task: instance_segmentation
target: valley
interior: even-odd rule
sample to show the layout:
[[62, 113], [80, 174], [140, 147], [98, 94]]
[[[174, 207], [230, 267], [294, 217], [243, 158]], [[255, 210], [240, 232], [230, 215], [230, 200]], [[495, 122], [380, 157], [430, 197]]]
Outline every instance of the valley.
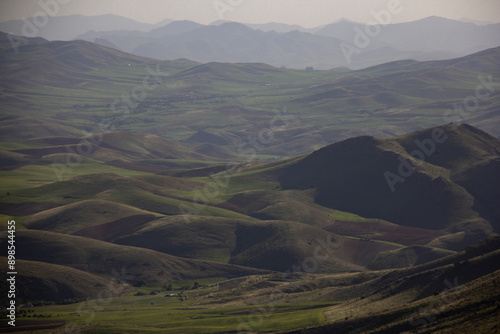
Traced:
[[[48, 41], [41, 38], [31, 38], [14, 53], [6, 33], [0, 33], [0, 218], [1, 271], [7, 273], [8, 221], [15, 221], [18, 314], [16, 331], [47, 333], [334, 333], [417, 333], [452, 332], [459, 326], [467, 331], [498, 332], [500, 300], [500, 207], [500, 109], [498, 47], [453, 59], [428, 61], [400, 60], [360, 69], [303, 70], [279, 68], [261, 63], [195, 62], [187, 59], [155, 60], [84, 41]], [[8, 282], [0, 282], [1, 295], [7, 295]], [[2, 331], [14, 331], [2, 322]]]

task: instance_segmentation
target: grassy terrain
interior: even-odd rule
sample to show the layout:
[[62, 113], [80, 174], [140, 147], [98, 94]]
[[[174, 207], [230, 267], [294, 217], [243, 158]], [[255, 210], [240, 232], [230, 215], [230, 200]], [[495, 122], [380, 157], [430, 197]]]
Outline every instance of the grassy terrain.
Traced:
[[68, 167], [64, 164], [46, 165], [33, 165], [23, 166], [10, 171], [0, 171], [0, 176], [3, 181], [0, 187], [0, 193], [4, 194], [8, 192], [14, 195], [16, 190], [34, 187], [57, 181], [59, 180], [57, 176], [55, 168], [59, 171], [64, 171], [63, 175], [65, 179], [77, 176], [98, 173], [113, 173], [122, 176], [148, 175], [148, 173], [115, 167], [100, 163], [90, 163], [88, 164], [81, 164], [74, 167]]
[[[389, 331], [399, 331], [452, 330], [458, 326], [472, 327], [477, 316], [483, 321], [476, 325], [488, 331], [498, 325], [498, 319], [494, 316], [498, 311], [498, 303], [500, 272], [492, 265], [499, 257], [499, 239], [495, 238], [474, 246], [467, 250], [429, 263], [405, 269], [336, 274], [298, 274], [287, 279], [281, 274], [256, 275], [228, 280], [220, 278], [214, 278], [176, 282], [171, 289], [164, 285], [155, 284], [138, 288], [127, 295], [89, 301], [79, 304], [45, 306], [30, 308], [26, 314], [31, 318], [20, 317], [21, 321], [36, 318], [64, 321], [70, 326], [74, 326], [86, 333], [92, 333], [132, 331], [142, 333], [159, 333], [167, 331], [174, 333], [208, 333], [235, 332], [242, 330], [258, 332], [313, 333], [327, 333], [360, 329], [378, 333]], [[164, 297], [171, 294], [180, 294], [180, 296]]]
[[[34, 326], [76, 325], [84, 333], [207, 333], [236, 332], [240, 329], [256, 332], [328, 331], [412, 330], [405, 319], [415, 310], [431, 305], [446, 280], [458, 277], [466, 290], [479, 296], [475, 299], [453, 294], [491, 323], [498, 291], [499, 238], [471, 247], [500, 231], [498, 203], [500, 185], [498, 175], [500, 145], [498, 139], [474, 127], [454, 124], [428, 128], [443, 123], [443, 114], [476, 90], [479, 74], [498, 72], [498, 48], [456, 61], [392, 63], [357, 71], [308, 71], [277, 69], [264, 64], [199, 64], [183, 60], [161, 62], [129, 55], [81, 41], [24, 46], [14, 60], [7, 53], [2, 59], [17, 66], [0, 68], [0, 172], [1, 248], [7, 248], [7, 220], [16, 219], [16, 258], [19, 262], [19, 301], [26, 304], [72, 304], [38, 306], [18, 319]], [[417, 164], [413, 152], [421, 148], [416, 141], [427, 140], [440, 130], [448, 137], [391, 191], [384, 176], [387, 171], [397, 172], [403, 158]], [[497, 93], [482, 102], [470, 119], [497, 132], [499, 121], [494, 108], [500, 101]], [[142, 86], [145, 79], [159, 83], [134, 100], [123, 100]], [[465, 309], [458, 302], [449, 304], [448, 314], [467, 322]], [[111, 286], [121, 290], [106, 300], [98, 296]], [[156, 79], [147, 76], [157, 65], [161, 72]], [[70, 52], [74, 57], [58, 57], [60, 52]], [[0, 292], [8, 289], [5, 281], [0, 283]], [[453, 327], [453, 318], [441, 326]], [[6, 272], [6, 260], [0, 267]]]
[[[403, 66], [399, 63], [391, 63], [356, 71], [309, 71], [277, 69], [263, 64], [202, 64], [179, 61], [163, 62], [122, 54], [123, 61], [117, 61], [114, 53], [111, 58], [109, 48], [87, 48], [75, 42], [74, 47], [88, 63], [69, 69], [65, 63], [57, 68], [58, 75], [52, 81], [40, 72], [31, 85], [13, 85], [12, 102], [3, 103], [3, 115], [34, 116], [54, 120], [79, 129], [98, 131], [97, 125], [105, 120], [116, 130], [157, 134], [166, 138], [184, 142], [194, 148], [189, 139], [201, 130], [218, 134], [229, 142], [222, 146], [237, 156], [246, 157], [250, 148], [254, 149], [253, 157], [263, 160], [306, 153], [330, 143], [364, 133], [380, 136], [396, 135], [444, 123], [443, 115], [453, 109], [453, 104], [462, 102], [465, 96], [472, 95], [478, 83], [478, 76], [499, 72], [491, 67], [485, 73], [483, 64], [490, 64], [491, 54], [499, 53], [497, 48], [475, 55], [476, 67], [456, 62], [409, 63]], [[150, 90], [143, 90], [145, 96], [137, 101], [131, 100], [128, 107], [120, 97], [129, 95], [132, 90], [142, 85], [143, 79], [149, 75], [147, 68], [155, 68], [160, 68], [159, 84]], [[495, 135], [496, 116], [490, 119], [493, 123], [485, 124], [481, 118], [498, 102], [498, 95], [493, 95], [480, 103], [478, 109], [469, 118], [472, 125], [476, 122]], [[33, 58], [27, 53], [16, 60], [32, 65], [42, 60]], [[262, 130], [272, 129], [271, 124], [280, 126], [270, 139], [262, 137]], [[272, 119], [277, 115], [273, 110], [286, 117], [278, 121]], [[19, 74], [5, 70], [5, 78]], [[244, 150], [240, 143], [249, 142]], [[47, 63], [48, 69], [58, 65]], [[14, 131], [12, 140], [19, 136]], [[68, 85], [60, 85], [66, 80]], [[255, 141], [250, 143], [249, 136]]]
[[[49, 317], [54, 320], [63, 319], [71, 324], [82, 328], [82, 333], [119, 333], [132, 330], [137, 333], [173, 333], [184, 334], [189, 327], [189, 333], [213, 333], [234, 331], [240, 323], [245, 324], [242, 320], [245, 315], [254, 313], [258, 314], [261, 307], [257, 305], [214, 308], [210, 307], [199, 307], [195, 299], [197, 293], [185, 293], [188, 297], [187, 301], [182, 301], [175, 297], [164, 297], [164, 293], [154, 296], [135, 296], [115, 298], [111, 300], [102, 300], [103, 305], [76, 304], [64, 306], [49, 306], [42, 308], [35, 308], [34, 313], [42, 317]], [[252, 330], [260, 332], [270, 332], [322, 325], [325, 321], [322, 312], [333, 304], [330, 303], [302, 303], [293, 305], [285, 304], [274, 304], [274, 311], [265, 315], [265, 320], [259, 325], [253, 325]], [[81, 310], [80, 315], [74, 310]]]

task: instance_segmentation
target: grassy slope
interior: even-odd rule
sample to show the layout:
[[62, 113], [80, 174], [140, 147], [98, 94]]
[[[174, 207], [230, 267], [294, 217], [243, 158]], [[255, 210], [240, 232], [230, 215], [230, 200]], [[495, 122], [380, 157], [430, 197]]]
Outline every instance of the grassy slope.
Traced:
[[[276, 270], [287, 270], [294, 264], [303, 260], [311, 253], [318, 244], [316, 240], [326, 239], [324, 231], [303, 224], [272, 221], [268, 222], [261, 222], [257, 220], [238, 220], [234, 219], [191, 216], [188, 223], [181, 217], [173, 217], [163, 218], [152, 222], [142, 229], [128, 236], [123, 237], [115, 242], [122, 244], [148, 248], [178, 256], [203, 259], [208, 259], [260, 268]], [[324, 263], [319, 270], [337, 270], [342, 267], [356, 269], [356, 266], [334, 262]]]
[[[150, 222], [143, 228], [134, 233], [116, 240], [116, 243], [147, 248], [166, 253], [184, 257], [210, 260], [247, 266], [282, 271], [292, 270], [293, 265], [322, 272], [359, 271], [380, 252], [402, 247], [398, 245], [378, 243], [371, 241], [345, 239], [339, 236], [332, 235], [321, 229], [297, 222], [248, 220], [194, 216], [189, 217], [189, 221], [185, 221], [183, 217], [166, 217]], [[327, 250], [322, 245], [328, 244], [327, 239], [329, 235], [333, 236], [330, 245], [332, 254], [327, 261], [318, 260]], [[317, 254], [318, 258], [311, 257], [311, 254]]]
[[498, 262], [500, 244], [497, 238], [458, 253], [430, 263], [407, 269], [387, 270], [358, 273], [330, 274], [308, 274], [283, 276], [274, 274], [262, 275], [219, 281], [218, 286], [208, 285], [185, 292], [187, 298], [165, 298], [163, 293], [149, 296], [130, 296], [115, 298], [101, 306], [105, 312], [97, 312], [90, 322], [74, 313], [77, 305], [40, 307], [34, 309], [37, 314], [62, 314], [59, 318], [77, 323], [86, 334], [105, 330], [112, 333], [133, 329], [138, 332], [161, 333], [168, 328], [169, 332], [178, 333], [186, 332], [201, 333], [235, 332], [239, 329], [261, 332], [314, 333], [326, 333], [358, 330], [379, 333], [414, 331], [432, 332], [479, 328], [483, 332], [489, 332], [498, 326], [498, 307], [495, 303], [500, 293], [498, 266], [491, 265]]
[[[235, 276], [253, 274], [263, 272], [256, 269], [238, 267], [212, 262], [208, 262], [186, 259], [141, 248], [117, 245], [101, 241], [51, 232], [28, 230], [19, 230], [16, 234], [17, 255], [18, 259], [51, 263], [80, 270], [107, 278], [113, 278], [113, 272], [126, 272], [131, 283], [142, 281], [152, 283], [159, 282], [163, 283], [176, 280], [209, 277]], [[6, 246], [6, 238], [2, 238], [2, 246]]]
[[41, 212], [30, 216], [24, 220], [24, 226], [31, 229], [45, 230], [54, 232], [72, 234], [85, 228], [111, 222], [124, 217], [142, 214], [148, 214], [149, 212], [137, 209], [133, 207], [105, 200], [85, 200]]
[[[464, 63], [447, 63], [444, 70], [440, 63], [408, 64], [404, 71], [386, 66], [348, 73], [289, 71], [276, 70], [262, 65], [233, 65], [213, 64], [181, 72], [195, 65], [175, 62], [162, 62], [162, 70], [180, 74], [169, 77], [127, 116], [113, 122], [118, 129], [152, 132], [182, 141], [204, 129], [226, 139], [245, 138], [269, 127], [273, 108], [294, 101], [289, 110], [297, 116], [284, 130], [273, 132], [274, 139], [256, 152], [258, 158], [296, 154], [365, 130], [367, 125], [384, 135], [442, 122], [442, 113], [476, 88], [478, 74], [489, 64], [488, 73], [496, 72], [495, 50]], [[1, 200], [10, 211], [4, 213], [22, 216], [54, 206], [70, 205], [39, 214], [37, 222], [48, 222], [54, 217], [79, 226], [69, 230], [95, 236], [95, 231], [123, 222], [121, 214], [94, 227], [84, 220], [70, 221], [71, 212], [98, 211], [111, 200], [159, 215], [179, 213], [179, 204], [190, 203], [195, 191], [211, 181], [206, 177], [190, 180], [152, 175], [153, 171], [137, 169], [139, 165], [166, 165], [173, 149], [181, 153], [177, 163], [195, 164], [190, 159], [200, 159], [200, 155], [150, 135], [129, 135], [122, 132], [110, 133], [104, 146], [96, 149], [92, 158], [68, 171], [65, 182], [58, 182], [48, 162], [63, 162], [65, 153], [42, 154], [49, 148], [54, 149], [54, 140], [80, 137], [77, 127], [89, 129], [111, 113], [110, 103], [143, 80], [149, 60], [124, 58], [118, 54], [77, 43], [66, 49], [72, 55], [54, 71], [54, 63], [43, 60], [50, 52], [42, 48], [37, 55], [42, 61], [43, 71], [35, 72], [27, 53], [18, 57], [33, 78], [32, 82], [6, 81], [17, 90], [2, 103], [8, 112], [21, 115], [1, 120], [6, 140], [1, 146], [9, 166], [1, 172], [5, 191], [12, 192]], [[407, 157], [414, 147], [414, 139], [428, 136], [426, 131], [389, 140], [354, 139], [342, 153], [332, 159], [324, 171], [305, 173], [320, 179], [316, 200], [329, 198], [333, 191], [341, 191], [332, 208], [355, 212], [364, 217], [382, 218], [403, 223], [398, 216], [412, 211], [395, 201], [423, 192], [420, 207], [410, 207], [421, 215], [404, 219], [412, 225], [443, 228], [454, 220], [462, 223], [456, 227], [467, 231], [444, 236], [427, 245], [456, 249], [483, 237], [489, 227], [478, 215], [491, 220], [498, 217], [493, 199], [497, 197], [493, 140], [470, 128], [460, 127], [458, 132], [451, 131], [445, 154], [431, 156], [404, 185], [409, 187], [387, 203], [372, 202], [363, 190], [368, 185], [375, 189], [384, 188], [371, 185], [372, 176], [381, 176], [385, 170], [397, 168], [397, 155]], [[232, 223], [220, 218], [213, 219], [195, 217], [190, 226], [181, 221], [172, 231], [168, 218], [138, 234], [165, 231], [184, 234], [178, 240], [187, 248], [192, 248], [192, 239], [201, 241], [194, 257], [271, 267], [286, 270], [314, 252], [314, 237], [325, 236], [323, 231], [303, 224], [287, 222]], [[212, 198], [214, 203], [201, 210], [207, 216], [248, 219], [248, 215], [269, 219], [295, 220], [317, 226], [329, 221], [331, 210], [311, 204], [312, 192], [280, 191], [276, 180], [283, 168], [293, 168], [301, 159], [248, 169], [233, 178], [229, 186]], [[380, 286], [399, 289], [399, 285], [387, 285], [396, 277], [417, 289], [402, 297], [406, 302], [419, 291], [430, 296], [438, 284], [421, 287], [418, 282], [440, 278], [445, 269], [406, 281], [397, 274], [412, 275], [411, 271], [397, 272], [369, 283], [350, 286], [349, 282], [376, 278], [370, 273], [330, 277], [320, 282], [336, 287], [317, 294], [318, 283], [307, 279], [297, 287], [287, 285], [292, 305], [281, 305], [262, 326], [266, 330], [283, 330], [322, 324], [321, 312], [336, 298], [362, 297]], [[49, 261], [41, 245], [50, 245], [56, 260], [102, 272], [118, 262], [137, 271], [137, 276], [160, 281], [173, 279], [169, 267], [154, 257], [142, 263], [136, 255], [151, 252], [47, 232], [19, 231], [20, 237], [33, 252], [24, 255]], [[358, 270], [382, 251], [401, 247], [353, 237], [343, 239], [342, 249], [326, 265], [329, 269]], [[234, 328], [235, 315], [253, 308], [238, 309], [242, 291], [239, 287], [212, 297], [231, 304], [228, 317], [203, 311], [184, 312], [176, 330], [181, 332], [196, 322], [192, 317], [210, 318], [209, 332]], [[212, 263], [206, 266], [189, 260], [178, 260], [174, 265], [180, 278], [233, 273], [233, 269]], [[369, 183], [351, 176], [361, 169], [356, 167], [338, 179], [354, 182], [354, 187], [325, 183], [322, 178], [350, 158], [354, 166], [370, 166]], [[128, 302], [143, 310], [128, 318], [129, 324], [151, 321], [151, 299], [142, 298], [145, 308], [138, 307], [137, 299]], [[100, 319], [99, 325], [121, 332], [124, 315], [120, 305], [111, 315]], [[428, 211], [428, 205], [443, 193], [453, 201]], [[477, 275], [486, 273], [484, 261], [497, 262], [495, 255], [473, 263]], [[360, 143], [364, 152], [382, 160], [353, 157], [352, 150]], [[181, 313], [173, 309], [167, 320], [158, 322], [152, 331], [160, 330]], [[389, 305], [400, 305], [400, 295], [372, 307], [376, 311]], [[263, 279], [259, 285], [244, 292], [254, 296], [258, 287], [275, 286], [271, 279]], [[136, 165], [106, 165], [95, 158], [105, 161], [121, 158]], [[362, 206], [353, 206], [343, 200], [349, 194], [359, 196]], [[494, 98], [480, 103], [479, 116], [498, 101]], [[369, 210], [375, 208], [397, 208], [395, 216]], [[42, 278], [50, 275], [50, 265], [38, 264]], [[397, 250], [391, 265], [401, 265], [400, 256], [409, 250]], [[59, 136], [25, 141], [31, 132], [36, 136]], [[149, 267], [163, 267], [165, 272], [155, 272]], [[33, 119], [31, 115], [43, 113], [44, 119]], [[21, 131], [23, 121], [28, 123], [28, 132]], [[411, 263], [417, 255], [415, 251], [404, 265]], [[61, 122], [47, 121], [44, 117], [65, 120]], [[358, 222], [366, 220], [343, 214]], [[213, 234], [205, 233], [204, 227], [213, 229]], [[345, 308], [331, 311], [338, 316]], [[368, 306], [362, 301], [354, 309]], [[64, 42], [53, 47], [65, 49]], [[118, 258], [106, 257], [114, 252]], [[476, 236], [469, 232], [482, 231]], [[318, 306], [308, 304], [312, 299]], [[464, 270], [460, 274], [470, 278]]]
[[371, 269], [382, 270], [380, 269], [398, 268], [409, 267], [432, 261], [455, 253], [455, 252], [442, 249], [422, 246], [412, 246], [406, 248], [384, 252], [380, 252], [367, 266]]
[[[257, 156], [264, 159], [271, 157], [295, 155], [311, 151], [329, 143], [361, 134], [369, 128], [371, 134], [381, 136], [393, 135], [443, 123], [443, 114], [474, 91], [478, 83], [477, 74], [496, 73], [493, 54], [498, 54], [498, 49], [489, 50], [455, 62], [392, 63], [352, 72], [282, 70], [259, 64], [208, 64], [196, 66], [188, 62], [161, 62], [162, 84], [147, 93], [147, 97], [120, 120], [111, 109], [111, 103], [141, 83], [148, 74], [146, 66], [155, 67], [151, 60], [136, 57], [132, 62], [126, 55], [100, 47], [90, 47], [90, 43], [70, 42], [66, 47], [60, 43], [54, 46], [50, 53], [67, 48], [88, 62], [80, 71], [80, 79], [67, 66], [58, 67], [58, 75], [51, 77], [44, 73], [36, 73], [37, 80], [48, 80], [45, 86], [16, 86], [13, 101], [8, 101], [6, 112], [60, 119], [80, 128], [93, 128], [104, 119], [111, 118], [117, 130], [154, 133], [176, 140], [187, 140], [202, 130], [230, 140], [230, 144], [220, 147], [238, 155], [238, 142], [251, 136], [257, 136], [260, 131], [269, 127], [274, 115], [273, 109], [286, 107], [294, 119], [288, 119], [289, 125], [273, 133], [273, 141], [259, 144]], [[479, 117], [489, 112], [499, 98], [495, 95], [482, 102], [473, 116], [483, 123]], [[28, 53], [21, 50], [22, 56], [8, 61], [32, 63]], [[57, 87], [65, 73], [70, 77], [68, 87]], [[41, 53], [46, 57], [46, 46], [37, 46], [45, 51]], [[495, 125], [497, 120], [494, 114], [490, 119]], [[56, 65], [48, 64], [49, 69]]]
[[[17, 293], [16, 298], [19, 304], [28, 301], [50, 301], [59, 303], [71, 301], [72, 302], [86, 300], [86, 298], [99, 296], [99, 292], [104, 289], [110, 289], [116, 297], [126, 294], [133, 289], [130, 285], [121, 283], [84, 271], [60, 265], [50, 263], [17, 259], [16, 262], [16, 267], [18, 274], [16, 278]], [[2, 257], [2, 261], [1, 268], [4, 273], [8, 271], [6, 257]], [[3, 280], [0, 289], [6, 293], [7, 289], [7, 285]]]
[[293, 191], [267, 191], [258, 190], [254, 191], [240, 192], [228, 200], [220, 205], [224, 207], [234, 208], [250, 216], [263, 220], [271, 220], [275, 219], [289, 221], [294, 221], [318, 227], [323, 227], [331, 221], [330, 215], [332, 210], [325, 208], [314, 203], [310, 194]]
[[[203, 185], [189, 180], [178, 179], [166, 176], [154, 176], [149, 173], [150, 177], [129, 178], [112, 173], [92, 174], [88, 173], [59, 182], [47, 183], [43, 185], [14, 191], [10, 196], [4, 196], [4, 200], [8, 203], [39, 202], [60, 205], [72, 203], [83, 200], [95, 199], [110, 200], [133, 206], [139, 209], [164, 214], [181, 214], [181, 205], [190, 206], [192, 201], [189, 197], [184, 199], [169, 195], [169, 190], [192, 190]], [[247, 216], [235, 212], [215, 207], [207, 207], [202, 214], [243, 218]], [[78, 170], [81, 174], [85, 171], [92, 172], [91, 166], [81, 165]], [[148, 173], [123, 170], [130, 175], [148, 175]], [[49, 166], [45, 170], [46, 175], [52, 178]], [[114, 167], [109, 167], [114, 171], [121, 170]], [[27, 177], [20, 174], [21, 179]]]
[[[343, 317], [347, 308], [343, 312], [337, 307], [333, 307], [325, 313], [326, 318], [333, 324], [317, 329], [314, 333], [328, 333], [332, 331], [344, 330], [351, 326], [377, 333], [414, 330], [422, 330], [427, 333], [434, 331], [422, 326], [430, 323], [431, 328], [445, 328], [450, 331], [455, 330], [463, 323], [469, 327], [480, 317], [488, 320], [480, 325], [489, 328], [498, 324], [498, 320], [489, 316], [498, 312], [494, 301], [498, 298], [499, 291], [498, 286], [499, 274], [498, 267], [491, 264], [498, 262], [499, 253], [498, 248], [498, 237], [496, 240], [483, 243], [479, 247], [426, 264], [401, 271], [396, 270], [386, 275], [380, 277], [378, 284], [383, 288], [358, 301], [353, 300], [349, 306], [348, 320]], [[470, 312], [476, 312], [473, 317]], [[369, 285], [376, 282], [368, 282]], [[381, 283], [385, 281], [389, 284]]]

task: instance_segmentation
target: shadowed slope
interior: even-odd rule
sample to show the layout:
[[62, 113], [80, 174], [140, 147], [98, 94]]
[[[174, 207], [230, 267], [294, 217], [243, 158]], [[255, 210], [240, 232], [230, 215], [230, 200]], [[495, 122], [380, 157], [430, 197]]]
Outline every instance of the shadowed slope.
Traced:
[[[111, 277], [105, 278], [80, 270], [60, 265], [50, 263], [17, 259], [16, 264], [18, 273], [16, 276], [16, 298], [19, 304], [24, 303], [40, 301], [52, 301], [58, 303], [72, 303], [85, 300], [89, 298], [116, 297], [126, 294], [134, 289], [130, 285], [119, 282]], [[7, 258], [1, 257], [2, 261], [0, 267], [3, 272], [7, 272]], [[7, 285], [4, 279], [0, 284], [0, 289], [7, 290]]]
[[343, 238], [312, 226], [290, 221], [264, 221], [192, 216], [186, 222], [185, 217], [177, 216], [158, 219], [149, 223], [139, 231], [115, 241], [119, 244], [148, 248], [158, 251], [178, 256], [216, 261], [279, 271], [286, 271], [298, 266], [319, 272], [359, 271], [381, 251], [396, 249], [401, 246], [369, 241]]
[[[453, 172], [458, 171], [471, 170], [478, 162], [479, 156], [483, 162], [498, 156], [499, 141], [492, 137], [472, 127], [464, 125], [458, 126], [449, 125], [390, 139], [379, 139], [371, 137], [356, 137], [318, 150], [292, 165], [283, 169], [279, 179], [284, 188], [299, 189], [317, 188], [315, 202], [328, 207], [358, 214], [365, 217], [376, 217], [407, 226], [437, 229], [444, 229], [460, 222], [475, 221], [482, 227], [481, 220], [474, 208], [475, 199], [465, 188], [454, 182]], [[427, 148], [420, 147], [420, 154], [412, 151], [415, 140], [425, 141]], [[440, 142], [433, 141], [432, 131], [438, 131]], [[492, 175], [493, 179], [487, 182], [495, 182], [500, 175]], [[413, 157], [422, 157], [426, 162], [418, 161]]]
[[[112, 278], [116, 272], [128, 275], [130, 283], [141, 281], [152, 283], [173, 281], [187, 279], [209, 277], [234, 277], [259, 273], [263, 273], [262, 270], [229, 265], [218, 263], [186, 259], [141, 248], [118, 245], [96, 240], [51, 232], [28, 230], [19, 230], [16, 234], [16, 246], [19, 246], [16, 254], [18, 259], [51, 263], [76, 269], [107, 278]], [[1, 245], [6, 247], [6, 238], [2, 238]]]

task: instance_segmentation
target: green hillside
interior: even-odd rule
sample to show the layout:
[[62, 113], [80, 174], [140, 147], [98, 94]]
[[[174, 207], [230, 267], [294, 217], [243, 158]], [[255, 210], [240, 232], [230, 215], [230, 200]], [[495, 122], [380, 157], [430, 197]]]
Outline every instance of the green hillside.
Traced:
[[[152, 222], [137, 232], [121, 238], [115, 242], [119, 244], [148, 248], [158, 251], [183, 257], [210, 260], [257, 268], [281, 271], [285, 271], [297, 263], [307, 263], [306, 266], [315, 266], [315, 271], [322, 272], [357, 271], [361, 270], [363, 263], [357, 261], [347, 260], [340, 256], [336, 256], [336, 252], [345, 253], [355, 251], [355, 245], [344, 246], [344, 242], [341, 237], [327, 233], [323, 230], [303, 224], [292, 222], [275, 221], [237, 220], [191, 216], [188, 224], [182, 217], [164, 218]], [[327, 253], [331, 255], [327, 260], [318, 261], [314, 260], [317, 264], [310, 264], [308, 258], [316, 251], [323, 256]]]
[[[15, 251], [17, 278], [19, 331], [44, 333], [70, 326], [83, 333], [330, 333], [464, 332], [495, 332], [498, 328], [500, 234], [500, 120], [497, 108], [500, 98], [490, 82], [500, 74], [499, 47], [456, 59], [420, 62], [404, 60], [358, 70], [292, 70], [259, 63], [197, 63], [185, 59], [162, 61], [139, 57], [89, 42], [27, 39], [15, 54], [5, 33], [0, 34], [0, 244], [7, 256], [8, 222], [15, 220]], [[9, 282], [0, 282], [0, 293], [6, 294]], [[103, 301], [99, 294], [117, 290]], [[93, 302], [100, 302], [99, 309], [87, 310]], [[247, 29], [241, 25], [228, 25], [224, 28]], [[5, 256], [0, 268], [7, 272]], [[1, 320], [8, 314], [0, 310]]]
[[108, 223], [127, 217], [148, 214], [148, 212], [114, 202], [103, 200], [85, 200], [40, 212], [30, 216], [24, 220], [24, 226], [31, 229], [42, 230], [61, 233], [74, 234], [83, 229]]
[[[130, 285], [142, 281], [149, 283], [163, 283], [188, 279], [215, 277], [231, 277], [255, 274], [265, 272], [258, 269], [230, 266], [224, 264], [186, 259], [141, 248], [116, 245], [101, 241], [80, 237], [50, 232], [30, 230], [23, 230], [16, 233], [16, 245], [18, 245], [17, 258], [23, 260], [35, 261], [55, 264], [79, 270], [109, 279], [113, 278], [113, 272], [120, 272], [125, 271], [129, 277]], [[6, 248], [6, 238], [0, 243]]]
[[[200, 64], [184, 60], [166, 61], [162, 62], [135, 56], [84, 41], [34, 43], [22, 46], [17, 54], [5, 53], [1, 60], [6, 64], [13, 64], [2, 69], [0, 73], [4, 79], [3, 87], [7, 93], [0, 96], [4, 116], [18, 117], [16, 124], [21, 124], [21, 117], [33, 117], [54, 121], [53, 128], [61, 123], [91, 132], [118, 131], [158, 135], [184, 144], [199, 154], [225, 158], [232, 156], [244, 158], [252, 152], [260, 159], [289, 157], [307, 153], [334, 142], [365, 134], [381, 137], [399, 135], [452, 121], [465, 121], [498, 137], [498, 118], [493, 107], [498, 103], [498, 95], [483, 87], [483, 95], [473, 113], [460, 114], [453, 106], [463, 104], [464, 97], [473, 96], [477, 85], [493, 80], [488, 76], [500, 72], [497, 61], [499, 48], [490, 49], [465, 57], [451, 60], [421, 62], [399, 61], [355, 71], [310, 71], [281, 69], [258, 63], [240, 64], [218, 63]], [[43, 128], [12, 133], [13, 137], [66, 136], [75, 132], [61, 128], [44, 134]], [[191, 139], [201, 132], [225, 139], [211, 147], [196, 147], [200, 143]], [[269, 140], [262, 137], [262, 131], [268, 129], [273, 130]], [[105, 147], [101, 147], [103, 158], [109, 153]], [[251, 137], [260, 139], [253, 143]]]

